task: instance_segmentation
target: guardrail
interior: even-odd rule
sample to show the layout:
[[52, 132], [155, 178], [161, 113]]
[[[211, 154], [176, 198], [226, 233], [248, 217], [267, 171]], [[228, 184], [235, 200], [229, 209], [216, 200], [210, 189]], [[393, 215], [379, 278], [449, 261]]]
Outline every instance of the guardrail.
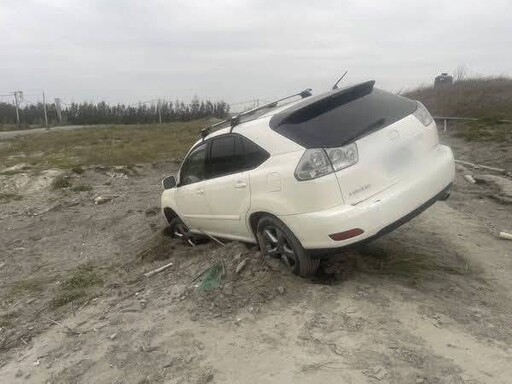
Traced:
[[[474, 121], [485, 120], [481, 118], [463, 117], [451, 117], [437, 116], [433, 116], [434, 121], [435, 120], [442, 120], [444, 125], [443, 130], [443, 132], [446, 132], [447, 128], [447, 121]], [[512, 123], [512, 120], [506, 119], [501, 119], [496, 121], [498, 123]]]

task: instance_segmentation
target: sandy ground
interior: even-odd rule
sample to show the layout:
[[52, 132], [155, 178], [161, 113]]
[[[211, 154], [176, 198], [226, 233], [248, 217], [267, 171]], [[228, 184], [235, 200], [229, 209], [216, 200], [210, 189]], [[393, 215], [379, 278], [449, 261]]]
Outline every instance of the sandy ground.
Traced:
[[[0, 186], [4, 193], [15, 191], [24, 199], [0, 204], [0, 315], [0, 383], [412, 383], [510, 383], [512, 375], [512, 241], [497, 239], [497, 230], [512, 232], [512, 205], [494, 196], [504, 193], [496, 183], [470, 184], [461, 177], [468, 172], [476, 176], [485, 172], [459, 168], [451, 200], [440, 202], [409, 223], [367, 247], [346, 252], [322, 264], [321, 272], [310, 281], [290, 276], [277, 265], [261, 259], [257, 251], [236, 243], [223, 247], [210, 243], [189, 247], [167, 237], [159, 211], [160, 177], [176, 170], [175, 163], [142, 164], [131, 174], [96, 167], [73, 177], [73, 183], [91, 184], [92, 192], [50, 191], [50, 181], [59, 174], [58, 170], [34, 174], [29, 169], [14, 175], [0, 175]], [[86, 297], [61, 307], [51, 306], [63, 282], [83, 263], [96, 267], [104, 285], [90, 288]], [[446, 136], [459, 158], [474, 161], [486, 160], [500, 166], [500, 156], [510, 159], [511, 149], [499, 153], [482, 149], [483, 144], [470, 144]], [[197, 275], [219, 260], [224, 260], [227, 274], [220, 289], [209, 292], [200, 291]], [[146, 279], [143, 273], [172, 261], [171, 268]], [[111, 201], [98, 206], [92, 202], [97, 195], [113, 197]], [[238, 274], [234, 270], [245, 258], [246, 267]]]

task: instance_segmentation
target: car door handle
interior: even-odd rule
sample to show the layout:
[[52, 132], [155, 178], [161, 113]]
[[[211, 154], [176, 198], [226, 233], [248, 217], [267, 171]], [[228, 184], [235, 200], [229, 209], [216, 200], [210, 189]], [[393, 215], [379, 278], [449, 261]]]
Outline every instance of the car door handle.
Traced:
[[239, 181], [235, 183], [234, 187], [238, 189], [241, 189], [246, 187], [247, 185], [246, 183], [242, 181]]
[[198, 195], [203, 195], [204, 193], [204, 189], [198, 189], [194, 192]]

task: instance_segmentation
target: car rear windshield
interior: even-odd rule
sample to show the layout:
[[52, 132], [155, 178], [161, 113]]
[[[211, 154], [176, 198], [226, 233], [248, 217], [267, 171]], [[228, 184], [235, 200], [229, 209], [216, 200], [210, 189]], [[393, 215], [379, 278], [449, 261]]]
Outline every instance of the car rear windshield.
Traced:
[[345, 145], [356, 140], [361, 137], [383, 128], [413, 113], [417, 109], [417, 104], [411, 100], [388, 92], [373, 88], [373, 81], [342, 91], [332, 91], [324, 95], [319, 95], [308, 100], [278, 114], [273, 116], [270, 122], [270, 126], [273, 130], [306, 148], [337, 147]]

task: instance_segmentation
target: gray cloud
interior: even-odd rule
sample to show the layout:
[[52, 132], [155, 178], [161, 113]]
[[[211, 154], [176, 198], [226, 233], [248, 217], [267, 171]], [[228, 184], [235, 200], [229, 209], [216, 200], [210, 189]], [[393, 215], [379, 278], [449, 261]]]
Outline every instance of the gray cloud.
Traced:
[[51, 97], [61, 97], [67, 100], [101, 100], [127, 102], [164, 97], [190, 99], [194, 94], [233, 102], [253, 98], [267, 99], [307, 87], [323, 91], [347, 68], [347, 83], [374, 78], [380, 87], [393, 90], [411, 87], [430, 81], [440, 71], [452, 71], [458, 64], [466, 64], [471, 73], [489, 75], [512, 74], [512, 24], [510, 20], [512, 4], [509, 0], [476, 1], [368, 1], [269, 1], [205, 0], [201, 1], [127, 0], [0, 0], [0, 94], [16, 89], [44, 88]]

